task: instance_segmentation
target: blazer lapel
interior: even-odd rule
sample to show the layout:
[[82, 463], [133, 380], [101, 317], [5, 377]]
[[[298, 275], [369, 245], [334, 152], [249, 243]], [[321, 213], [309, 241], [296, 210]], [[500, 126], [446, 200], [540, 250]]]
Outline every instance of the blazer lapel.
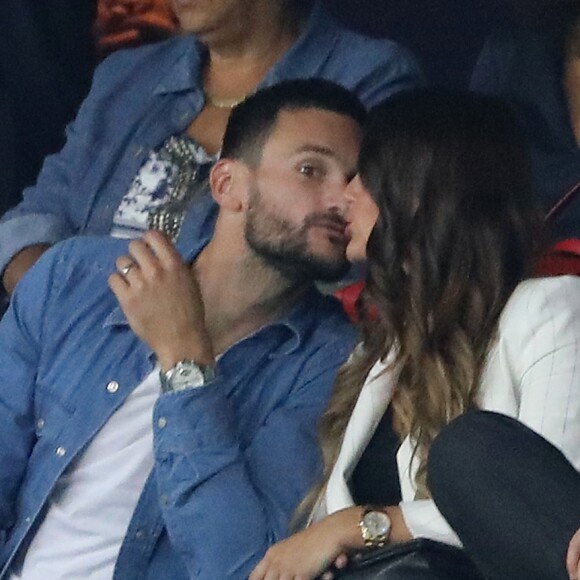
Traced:
[[354, 504], [348, 485], [350, 477], [381, 419], [392, 397], [396, 374], [393, 370], [388, 368], [394, 357], [389, 355], [386, 361], [377, 361], [369, 373], [358, 399], [346, 429], [344, 438], [338, 458], [329, 479], [324, 496], [316, 507], [313, 513], [313, 519], [317, 520], [326, 515]]

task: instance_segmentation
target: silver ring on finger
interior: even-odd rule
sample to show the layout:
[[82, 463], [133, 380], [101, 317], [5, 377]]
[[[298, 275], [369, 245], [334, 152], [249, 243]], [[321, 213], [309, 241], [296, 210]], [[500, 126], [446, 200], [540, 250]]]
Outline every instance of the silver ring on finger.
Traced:
[[136, 264], [133, 260], [119, 270], [119, 272], [123, 277], [127, 277], [127, 276], [130, 271]]

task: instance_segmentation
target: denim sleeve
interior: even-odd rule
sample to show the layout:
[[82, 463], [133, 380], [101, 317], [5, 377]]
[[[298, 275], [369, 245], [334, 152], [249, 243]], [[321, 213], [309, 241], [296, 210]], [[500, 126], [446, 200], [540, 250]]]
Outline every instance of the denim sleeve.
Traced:
[[90, 151], [87, 145], [91, 132], [98, 128], [99, 124], [95, 117], [95, 105], [101, 101], [103, 92], [111, 85], [110, 77], [118, 67], [114, 58], [109, 58], [97, 68], [91, 90], [80, 108], [76, 119], [66, 127], [66, 141], [64, 147], [57, 153], [46, 158], [43, 164], [36, 184], [23, 190], [23, 199], [16, 207], [5, 213], [0, 222], [0, 273], [4, 270], [13, 257], [24, 248], [37, 244], [52, 244], [77, 234], [81, 225], [82, 217], [89, 201], [82, 198], [85, 192], [75, 189], [75, 183], [84, 172], [87, 156], [97, 154]]
[[40, 346], [42, 342], [43, 314], [51, 286], [54, 251], [43, 257], [37, 266], [29, 271], [19, 284], [12, 298], [10, 306], [0, 323], [0, 466], [0, 530], [4, 532], [14, 524], [15, 516], [16, 500], [21, 482], [26, 470], [30, 454], [36, 438], [33, 407], [36, 379], [40, 358]]
[[224, 578], [245, 579], [263, 556], [268, 547], [288, 534], [289, 521], [296, 507], [320, 473], [321, 460], [316, 437], [318, 418], [325, 407], [338, 365], [346, 356], [350, 345], [330, 343], [313, 354], [293, 381], [293, 389], [285, 401], [263, 421], [249, 445], [242, 449], [237, 431], [236, 411], [223, 394], [224, 386], [219, 379], [204, 388], [182, 393], [161, 395], [154, 413], [156, 472], [162, 510], [171, 543], [184, 562], [191, 577], [220, 580]]

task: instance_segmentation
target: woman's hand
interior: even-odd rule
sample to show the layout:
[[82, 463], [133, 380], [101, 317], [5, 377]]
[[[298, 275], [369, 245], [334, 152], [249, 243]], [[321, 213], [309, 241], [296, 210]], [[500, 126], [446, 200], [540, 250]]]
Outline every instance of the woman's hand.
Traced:
[[142, 240], [133, 240], [129, 246], [130, 255], [118, 258], [116, 264], [118, 271], [109, 277], [109, 285], [116, 296], [134, 333], [154, 350], [163, 371], [167, 370], [181, 360], [192, 359], [201, 364], [212, 364], [214, 360], [211, 342], [205, 325], [204, 306], [198, 285], [192, 270], [183, 260], [172, 244], [160, 231], [147, 231]]
[[578, 580], [580, 577], [580, 527], [572, 538], [569, 545], [566, 561], [567, 570], [571, 580]]
[[[335, 513], [282, 541], [270, 548], [263, 559], [251, 574], [250, 580], [305, 580], [313, 578], [321, 574], [333, 563], [339, 567], [346, 565], [346, 557], [343, 553], [347, 550], [364, 547], [359, 526], [361, 515], [361, 507], [355, 506]], [[333, 578], [330, 573], [323, 578]]]

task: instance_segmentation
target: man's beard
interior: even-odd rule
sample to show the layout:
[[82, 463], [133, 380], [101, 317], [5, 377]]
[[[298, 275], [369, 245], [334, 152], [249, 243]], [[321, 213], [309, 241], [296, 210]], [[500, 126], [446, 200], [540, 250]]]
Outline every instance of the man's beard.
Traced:
[[265, 207], [262, 194], [256, 186], [250, 190], [250, 198], [245, 228], [245, 238], [251, 249], [266, 263], [288, 279], [298, 282], [313, 280], [332, 282], [340, 279], [350, 268], [344, 252], [341, 257], [332, 258], [314, 254], [308, 248], [308, 234], [310, 229], [319, 223], [330, 222], [343, 226], [344, 219], [333, 213], [319, 213], [308, 215], [300, 226], [296, 226]]

